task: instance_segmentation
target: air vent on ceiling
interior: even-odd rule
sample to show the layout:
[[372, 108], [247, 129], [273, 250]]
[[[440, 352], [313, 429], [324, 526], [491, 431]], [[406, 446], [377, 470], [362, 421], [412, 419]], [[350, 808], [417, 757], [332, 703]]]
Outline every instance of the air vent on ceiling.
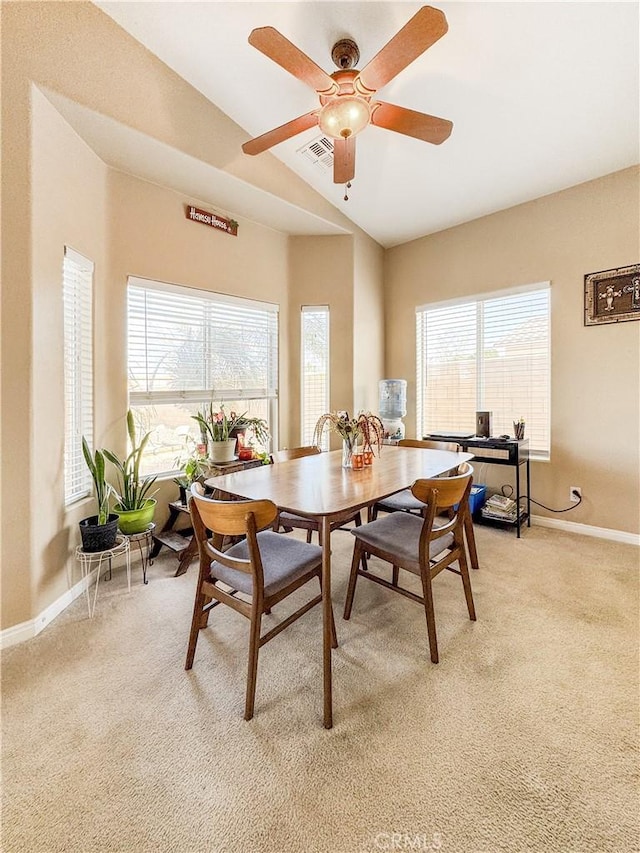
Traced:
[[308, 143], [297, 150], [297, 153], [301, 154], [324, 172], [333, 170], [333, 146], [332, 141], [327, 137], [322, 135], [315, 138]]

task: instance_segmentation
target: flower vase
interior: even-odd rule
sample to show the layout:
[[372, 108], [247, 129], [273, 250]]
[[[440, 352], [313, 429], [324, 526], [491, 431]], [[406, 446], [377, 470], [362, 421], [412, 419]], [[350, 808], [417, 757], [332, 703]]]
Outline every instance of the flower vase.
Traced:
[[354, 444], [348, 439], [344, 439], [342, 449], [342, 468], [352, 468], [352, 464], [354, 448]]

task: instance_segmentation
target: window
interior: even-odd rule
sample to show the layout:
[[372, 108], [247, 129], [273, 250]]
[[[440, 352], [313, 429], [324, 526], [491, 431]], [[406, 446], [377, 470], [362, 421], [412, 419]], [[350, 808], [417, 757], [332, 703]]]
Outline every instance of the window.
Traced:
[[529, 437], [531, 453], [539, 458], [550, 458], [550, 285], [546, 283], [482, 297], [424, 306], [417, 309], [417, 415], [418, 435], [447, 430], [475, 432], [475, 411], [482, 410], [492, 411], [492, 435], [514, 434], [513, 422], [521, 417], [525, 420], [525, 437]]
[[90, 473], [85, 464], [82, 449], [82, 436], [86, 437], [89, 446], [93, 449], [93, 355], [92, 332], [92, 297], [93, 263], [69, 248], [65, 247], [63, 266], [64, 392], [65, 418], [64, 471], [64, 495], [65, 505], [69, 505], [91, 494], [92, 484]]
[[[329, 409], [329, 306], [303, 306], [301, 317], [301, 444], [308, 445], [312, 443], [315, 425], [319, 417]], [[322, 449], [328, 450], [328, 436], [325, 430], [322, 440]]]
[[198, 424], [190, 417], [203, 405], [224, 405], [227, 412], [247, 413], [267, 420], [273, 441], [277, 439], [278, 317], [276, 305], [130, 277], [128, 289], [128, 360], [130, 405], [142, 431], [152, 432], [143, 461], [143, 474], [171, 472], [180, 467], [179, 458], [185, 456], [200, 439]]

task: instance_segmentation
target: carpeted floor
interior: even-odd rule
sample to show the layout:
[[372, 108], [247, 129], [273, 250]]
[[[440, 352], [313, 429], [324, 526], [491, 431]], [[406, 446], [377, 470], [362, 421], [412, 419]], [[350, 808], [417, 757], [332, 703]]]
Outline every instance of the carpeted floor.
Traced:
[[193, 671], [183, 669], [196, 574], [195, 564], [184, 577], [174, 578], [175, 556], [158, 558], [145, 588], [136, 567], [132, 595], [127, 594], [122, 570], [101, 587], [94, 621], [89, 621], [82, 597], [37, 638], [3, 653], [3, 852], [8, 853], [241, 853], [357, 853], [382, 850], [440, 850], [445, 853], [520, 852], [631, 853], [640, 849], [638, 814], [638, 548], [533, 527], [518, 541], [511, 533], [487, 528], [476, 530], [482, 569], [472, 575], [478, 623], [468, 621], [460, 579], [445, 572], [434, 583], [441, 663], [429, 663], [424, 616], [419, 606], [364, 580], [359, 583], [351, 622], [341, 620], [352, 536], [334, 533], [334, 597], [340, 644], [334, 659], [334, 729], [322, 729], [321, 611], [318, 607], [261, 650], [255, 719], [243, 722], [248, 623], [228, 608], [217, 608], [200, 639]]

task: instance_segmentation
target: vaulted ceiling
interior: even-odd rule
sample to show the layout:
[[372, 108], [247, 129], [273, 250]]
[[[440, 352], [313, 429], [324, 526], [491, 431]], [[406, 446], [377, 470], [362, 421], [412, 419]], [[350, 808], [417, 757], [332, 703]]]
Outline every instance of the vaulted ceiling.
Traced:
[[[322, 134], [314, 127], [258, 156], [276, 156], [383, 246], [392, 246], [639, 163], [639, 10], [636, 2], [449, 2], [437, 4], [448, 20], [448, 32], [380, 91], [382, 100], [452, 120], [454, 132], [439, 146], [376, 127], [368, 127], [357, 137], [356, 174], [346, 202], [344, 186], [333, 184], [332, 170], [303, 151]], [[420, 8], [420, 3], [346, 2], [99, 2], [95, 4], [245, 129], [248, 137], [257, 136], [319, 106], [315, 92], [247, 43], [252, 28], [273, 26], [329, 74], [336, 70], [331, 59], [332, 44], [347, 36], [359, 44], [361, 69]], [[175, 175], [167, 175], [167, 185], [175, 185]]]

